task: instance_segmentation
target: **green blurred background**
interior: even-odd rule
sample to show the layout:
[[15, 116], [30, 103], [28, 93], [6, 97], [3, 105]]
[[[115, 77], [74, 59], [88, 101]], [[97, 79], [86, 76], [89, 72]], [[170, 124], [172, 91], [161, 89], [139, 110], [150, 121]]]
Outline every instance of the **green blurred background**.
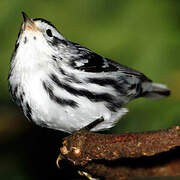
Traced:
[[21, 0], [0, 0], [0, 35], [1, 33], [0, 54], [0, 179], [16, 180], [45, 179], [59, 179], [63, 175], [67, 178], [72, 178], [75, 174], [66, 172], [66, 164], [60, 171], [56, 167], [55, 162], [61, 142], [61, 138], [64, 134], [50, 130], [37, 127], [27, 121], [22, 113], [16, 105], [11, 100], [7, 86], [7, 79], [10, 60], [22, 19], [21, 11], [25, 12], [31, 17], [42, 17], [52, 22], [62, 33], [68, 39], [76, 42], [87, 47], [104, 56], [115, 60], [120, 63], [134, 68], [142, 72], [155, 81], [167, 84], [172, 91], [171, 97], [159, 100], [141, 99], [135, 100], [128, 105], [130, 111], [119, 123], [110, 133], [129, 132], [154, 130], [168, 128], [174, 125], [180, 125], [180, 20], [180, 0], [174, 0], [91, 0], [56, 0], [52, 1], [42, 0], [37, 1], [33, 0], [29, 1]]

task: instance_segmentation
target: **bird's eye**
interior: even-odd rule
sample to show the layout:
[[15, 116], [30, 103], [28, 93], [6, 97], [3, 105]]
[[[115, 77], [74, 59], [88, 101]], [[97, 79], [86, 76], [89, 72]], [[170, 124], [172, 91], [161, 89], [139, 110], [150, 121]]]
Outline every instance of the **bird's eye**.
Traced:
[[47, 29], [46, 32], [49, 37], [52, 37], [52, 31], [49, 29]]

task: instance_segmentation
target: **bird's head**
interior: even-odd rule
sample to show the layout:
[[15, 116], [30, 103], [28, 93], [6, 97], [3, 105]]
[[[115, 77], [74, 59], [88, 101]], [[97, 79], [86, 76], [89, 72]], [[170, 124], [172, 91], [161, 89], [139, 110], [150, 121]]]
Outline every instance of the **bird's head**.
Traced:
[[27, 16], [23, 11], [22, 13], [24, 20], [24, 22], [22, 23], [18, 38], [17, 42], [16, 43], [24, 48], [26, 48], [26, 46], [33, 48], [42, 48], [48, 46], [53, 46], [53, 49], [56, 49], [58, 45], [59, 44], [65, 40], [64, 36], [58, 31], [54, 25], [53, 25], [48, 21], [44, 19], [40, 18], [36, 18], [32, 19]]
[[20, 62], [24, 66], [28, 67], [31, 66], [31, 68], [35, 64], [45, 64], [49, 62], [53, 62], [54, 57], [59, 57], [59, 54], [64, 54], [62, 53], [66, 52], [67, 46], [67, 42], [68, 42], [61, 33], [57, 30], [55, 26], [48, 21], [44, 19], [40, 18], [36, 18], [32, 19], [27, 16], [23, 11], [22, 13], [24, 20], [24, 22], [22, 23], [16, 43], [14, 52], [12, 58], [12, 61], [14, 61], [13, 59], [17, 59], [15, 61]]

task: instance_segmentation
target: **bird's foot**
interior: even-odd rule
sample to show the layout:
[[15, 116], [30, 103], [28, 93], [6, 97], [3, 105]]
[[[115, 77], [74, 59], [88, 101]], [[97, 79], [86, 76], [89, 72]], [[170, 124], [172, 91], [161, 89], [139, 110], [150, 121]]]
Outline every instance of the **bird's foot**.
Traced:
[[99, 124], [104, 121], [104, 118], [102, 117], [99, 118], [89, 124], [80, 130], [84, 130], [89, 131]]
[[62, 159], [61, 155], [59, 153], [58, 159], [57, 157], [56, 164], [59, 169], [60, 169], [59, 161], [63, 160]]
[[89, 180], [99, 180], [99, 178], [96, 178], [92, 177], [92, 175], [84, 171], [82, 171], [78, 170], [78, 173], [79, 175], [87, 177]]

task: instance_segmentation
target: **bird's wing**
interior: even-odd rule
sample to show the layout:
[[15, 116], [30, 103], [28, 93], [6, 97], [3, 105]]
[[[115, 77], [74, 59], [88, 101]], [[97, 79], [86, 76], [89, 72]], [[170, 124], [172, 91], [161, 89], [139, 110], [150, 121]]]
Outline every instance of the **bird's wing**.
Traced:
[[133, 69], [117, 63], [107, 58], [105, 58], [82, 46], [76, 43], [73, 43], [73, 46], [77, 48], [79, 56], [72, 61], [71, 61], [73, 68], [86, 72], [97, 73], [105, 72], [103, 73], [110, 72], [115, 72], [119, 73], [120, 72], [131, 76], [135, 76], [139, 78], [144, 81], [151, 81], [151, 80], [147, 78], [144, 74], [137, 71]]
[[99, 55], [88, 49], [76, 43], [73, 43], [73, 46], [78, 50], [78, 54], [77, 58], [76, 58], [71, 61], [72, 65], [74, 68], [85, 72], [98, 73], [103, 72], [107, 72], [118, 71], [118, 67], [114, 64], [114, 65], [109, 62], [108, 61], [108, 60]]

